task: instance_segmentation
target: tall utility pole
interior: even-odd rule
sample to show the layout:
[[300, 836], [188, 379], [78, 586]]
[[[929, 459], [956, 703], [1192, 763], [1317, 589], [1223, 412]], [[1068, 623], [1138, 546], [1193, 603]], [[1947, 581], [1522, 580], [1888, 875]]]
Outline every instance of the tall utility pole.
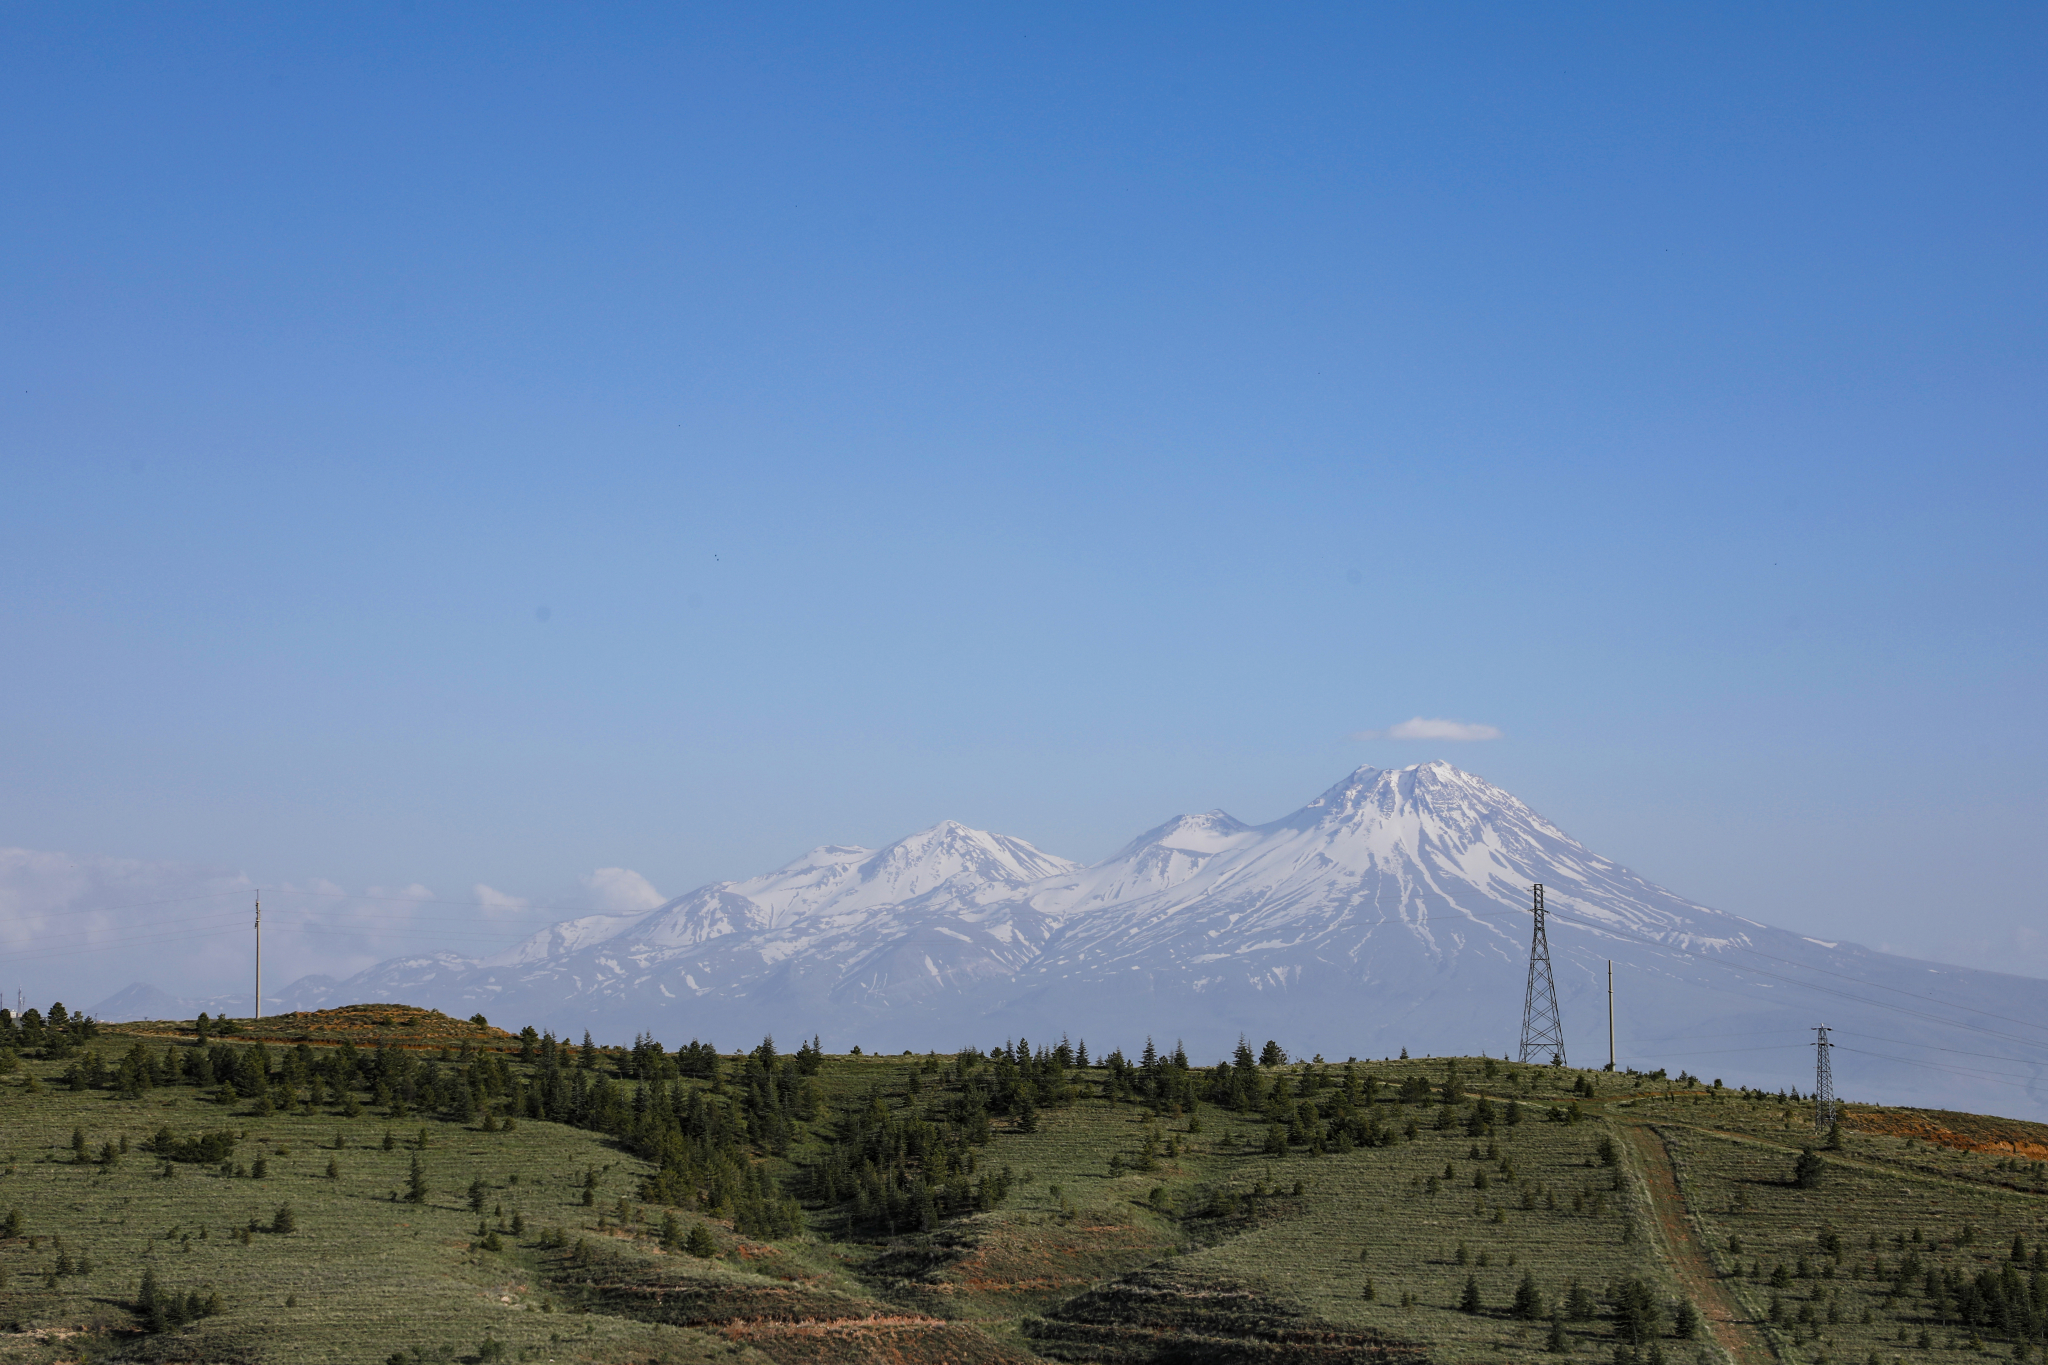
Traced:
[[1520, 1062], [1548, 1060], [1553, 1065], [1565, 1065], [1565, 1050], [1547, 943], [1543, 886], [1538, 884], [1533, 887], [1533, 935], [1520, 1048]]
[[1609, 1053], [1609, 1060], [1605, 1069], [1610, 1072], [1615, 1070], [1616, 1062], [1614, 1032], [1613, 964], [1611, 958], [1607, 963], [1607, 1014]]
[[1836, 1104], [1833, 1087], [1830, 1056], [1832, 1044], [1829, 1039], [1830, 1027], [1816, 1025], [1816, 1078], [1814, 1095], [1816, 1132], [1825, 1132], [1831, 1129], [1836, 1119]]
[[261, 912], [259, 891], [255, 899], [255, 995], [253, 1016], [256, 1021], [260, 1021], [261, 1013]]

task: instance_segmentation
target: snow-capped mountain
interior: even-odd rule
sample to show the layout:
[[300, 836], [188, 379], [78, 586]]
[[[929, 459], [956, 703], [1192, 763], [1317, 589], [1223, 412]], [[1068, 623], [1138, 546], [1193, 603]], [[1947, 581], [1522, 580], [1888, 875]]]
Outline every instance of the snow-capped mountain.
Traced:
[[[1331, 1056], [1510, 1051], [1516, 1046], [1531, 942], [1531, 884], [1545, 886], [1549, 942], [1572, 1062], [1606, 1062], [1604, 971], [1615, 962], [1619, 1064], [1798, 1085], [1811, 1075], [1811, 1025], [1835, 1026], [1842, 1092], [1869, 1098], [1932, 1098], [1999, 1112], [2048, 1112], [2048, 982], [1912, 961], [1803, 937], [1687, 901], [1587, 849], [1505, 791], [1441, 761], [1392, 771], [1364, 766], [1289, 816], [1251, 827], [1220, 811], [1169, 819], [1094, 866], [1081, 867], [1017, 840], [946, 822], [879, 850], [824, 846], [763, 877], [702, 887], [646, 913], [567, 920], [485, 961], [442, 954], [393, 960], [320, 992], [324, 999], [400, 1000], [603, 1037], [711, 1038], [723, 1047], [821, 1033], [831, 1047], [936, 1048], [1069, 1033], [1097, 1047], [1182, 1038], [1198, 1058], [1224, 1054], [1241, 1034]], [[1982, 1054], [1967, 1074], [1936, 1046]]]

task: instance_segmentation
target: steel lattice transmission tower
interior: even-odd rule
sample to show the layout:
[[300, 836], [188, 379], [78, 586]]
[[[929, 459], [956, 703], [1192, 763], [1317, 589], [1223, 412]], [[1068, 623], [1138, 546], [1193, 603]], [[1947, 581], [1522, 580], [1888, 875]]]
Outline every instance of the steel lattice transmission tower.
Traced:
[[1519, 1056], [1520, 1062], [1545, 1061], [1561, 1066], [1565, 1064], [1565, 1049], [1547, 942], [1543, 885], [1533, 886], [1533, 933]]
[[1816, 1132], [1826, 1132], [1831, 1129], [1836, 1120], [1836, 1102], [1832, 1080], [1830, 1028], [1826, 1026], [1816, 1026], [1816, 1077], [1814, 1095], [1815, 1110], [1814, 1115]]

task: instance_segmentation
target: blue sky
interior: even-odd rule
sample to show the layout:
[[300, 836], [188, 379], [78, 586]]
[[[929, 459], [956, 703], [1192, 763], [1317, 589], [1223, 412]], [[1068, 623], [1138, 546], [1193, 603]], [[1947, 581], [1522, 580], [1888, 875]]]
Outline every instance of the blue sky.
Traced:
[[[880, 843], [947, 816], [1092, 859], [1174, 812], [1216, 806], [1262, 821], [1304, 802], [1353, 766], [1448, 758], [1509, 788], [1589, 844], [1698, 900], [1777, 923], [1989, 964], [2023, 962], [2042, 860], [2045, 13], [2037, 6], [552, 7], [426, 5], [13, 7], [0, 14], [0, 370], [0, 845], [238, 870], [253, 878], [561, 896], [593, 867], [632, 867], [664, 892], [761, 871], [820, 841]], [[1495, 726], [1502, 739], [1464, 743], [1350, 738], [1419, 715]]]

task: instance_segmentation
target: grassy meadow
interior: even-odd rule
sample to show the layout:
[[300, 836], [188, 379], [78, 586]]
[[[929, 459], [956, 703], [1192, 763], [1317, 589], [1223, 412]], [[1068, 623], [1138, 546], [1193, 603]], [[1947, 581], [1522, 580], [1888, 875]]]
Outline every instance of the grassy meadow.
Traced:
[[[1640, 1364], [2040, 1359], [2048, 1221], [2048, 1130], [2007, 1120], [1852, 1106], [1829, 1147], [1805, 1107], [1716, 1085], [1465, 1058], [1237, 1062], [1221, 1068], [1004, 1052], [888, 1057], [583, 1047], [393, 1006], [369, 1006], [201, 1032], [198, 1021], [16, 1029], [0, 1078], [0, 1361], [185, 1360], [270, 1362], [1275, 1360], [1476, 1362], [1552, 1358]], [[1819, 1147], [1808, 1185], [1793, 1180], [1802, 1148]]]

